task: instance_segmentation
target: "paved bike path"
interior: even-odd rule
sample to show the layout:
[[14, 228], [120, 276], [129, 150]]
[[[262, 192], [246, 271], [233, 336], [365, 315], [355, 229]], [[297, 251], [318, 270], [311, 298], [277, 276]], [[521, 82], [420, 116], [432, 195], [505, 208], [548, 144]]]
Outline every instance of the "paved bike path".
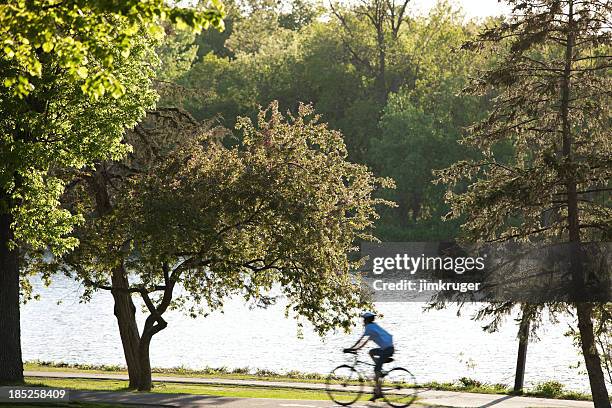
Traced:
[[[323, 408], [336, 406], [330, 401], [287, 400], [218, 397], [201, 395], [124, 392], [86, 391], [71, 391], [71, 398], [75, 400], [94, 402], [127, 403], [139, 406], [179, 407], [266, 408]], [[448, 391], [423, 390], [418, 391], [418, 405], [433, 406], [477, 408], [581, 408], [594, 407], [592, 402], [523, 397], [494, 394], [482, 394]], [[324, 384], [292, 382], [188, 377], [154, 376], [152, 381], [191, 384], [226, 385], [319, 390], [326, 388]], [[24, 376], [29, 377], [88, 379], [128, 380], [127, 375], [31, 371], [25, 371]], [[354, 407], [383, 407], [384, 403], [353, 404]]]

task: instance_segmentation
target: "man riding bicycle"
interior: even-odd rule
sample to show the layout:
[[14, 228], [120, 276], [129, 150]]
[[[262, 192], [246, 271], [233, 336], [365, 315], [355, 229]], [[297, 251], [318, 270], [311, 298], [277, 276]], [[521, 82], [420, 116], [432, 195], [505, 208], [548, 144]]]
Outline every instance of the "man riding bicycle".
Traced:
[[374, 323], [375, 313], [366, 312], [361, 315], [364, 325], [364, 333], [351, 348], [344, 349], [344, 352], [351, 352], [363, 348], [369, 340], [373, 341], [378, 347], [370, 350], [369, 353], [375, 364], [374, 368], [375, 376], [375, 387], [374, 394], [369, 401], [375, 401], [382, 397], [381, 390], [380, 378], [382, 374], [382, 367], [384, 363], [390, 362], [391, 357], [394, 353], [393, 336], [376, 323]]

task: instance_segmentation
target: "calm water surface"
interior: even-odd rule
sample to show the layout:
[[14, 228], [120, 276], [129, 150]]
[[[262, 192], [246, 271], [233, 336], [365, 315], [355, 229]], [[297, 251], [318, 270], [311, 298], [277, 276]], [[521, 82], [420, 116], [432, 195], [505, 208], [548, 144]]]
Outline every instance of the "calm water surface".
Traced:
[[[284, 307], [278, 305], [265, 309], [251, 309], [239, 299], [228, 301], [223, 312], [215, 312], [205, 318], [192, 319], [178, 312], [167, 312], [168, 328], [154, 337], [151, 350], [152, 365], [159, 367], [173, 367], [182, 366], [190, 368], [217, 367], [263, 369], [282, 371], [294, 370], [325, 373], [345, 359], [340, 351], [354, 342], [358, 334], [333, 333], [321, 339], [307, 326], [299, 339], [296, 321], [284, 318]], [[515, 320], [509, 319], [499, 333], [488, 334], [482, 331], [480, 322], [473, 322], [466, 311], [462, 317], [456, 317], [456, 309], [422, 312], [422, 304], [380, 303], [377, 309], [385, 315], [380, 324], [393, 334], [396, 345], [396, 360], [411, 369], [419, 381], [452, 381], [465, 376], [492, 383], [512, 384], [517, 346]], [[72, 363], [107, 364], [125, 365], [113, 311], [112, 296], [105, 291], [95, 295], [90, 303], [80, 303], [81, 286], [67, 278], [57, 277], [51, 287], [46, 288], [35, 280], [34, 284], [43, 299], [28, 303], [22, 310], [23, 353], [26, 360], [60, 361]], [[580, 358], [570, 339], [562, 334], [568, 330], [568, 321], [557, 324], [544, 324], [540, 333], [541, 340], [529, 345], [526, 378], [528, 385], [552, 379], [563, 382], [569, 389], [588, 390], [588, 379], [581, 369], [573, 368]], [[144, 320], [141, 314], [139, 324]]]

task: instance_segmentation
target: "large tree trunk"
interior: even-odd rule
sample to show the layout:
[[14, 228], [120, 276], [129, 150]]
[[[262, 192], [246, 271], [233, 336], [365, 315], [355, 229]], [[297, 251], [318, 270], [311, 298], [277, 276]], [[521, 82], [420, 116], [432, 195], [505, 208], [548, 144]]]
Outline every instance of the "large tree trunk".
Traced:
[[140, 368], [141, 372], [140, 377], [140, 383], [138, 389], [140, 391], [150, 391], [152, 388], [152, 377], [150, 361], [150, 344], [153, 337], [156, 334], [167, 327], [167, 323], [160, 315], [164, 312], [159, 310], [155, 312], [159, 315], [157, 317], [152, 314], [148, 316], [147, 320], [146, 320], [139, 346]]
[[139, 332], [135, 316], [136, 310], [130, 293], [120, 289], [128, 289], [129, 283], [124, 268], [121, 266], [112, 271], [112, 292], [114, 299], [114, 313], [116, 317], [121, 339], [129, 377], [129, 387], [133, 389], [140, 389], [142, 369], [141, 371], [139, 350], [140, 338]]
[[524, 385], [524, 378], [526, 363], [527, 351], [529, 340], [529, 333], [531, 320], [531, 316], [523, 310], [518, 334], [519, 342], [519, 346], [517, 356], [517, 362], [516, 366], [514, 390], [516, 392], [521, 392]]
[[161, 301], [156, 307], [147, 292], [141, 292], [142, 297], [150, 313], [145, 322], [139, 346], [140, 367], [141, 373], [140, 378], [139, 391], [150, 391], [152, 387], [152, 381], [150, 359], [150, 344], [154, 335], [167, 327], [167, 323], [162, 316], [169, 306], [173, 296], [173, 289], [176, 281], [170, 278], [168, 266], [163, 266], [165, 284], [164, 293]]
[[140, 381], [138, 388], [139, 391], [150, 391], [152, 388], [152, 376], [150, 360], [150, 343], [153, 337], [143, 334], [143, 337], [140, 342], [139, 353]]
[[592, 318], [593, 306], [589, 303], [577, 303], [576, 306], [581, 345], [587, 371], [595, 408], [610, 408], [611, 406], [606, 387], [605, 380], [598, 351], [596, 347]]
[[[589, 378], [594, 405], [597, 408], [610, 408], [610, 403], [600, 359], [596, 347], [592, 321], [592, 305], [584, 302], [584, 285], [585, 279], [581, 256], [580, 216], [579, 212], [577, 188], [575, 177], [573, 171], [568, 171], [565, 180], [567, 198], [568, 228], [570, 247], [570, 265], [573, 284], [577, 294], [576, 307], [582, 349]], [[573, 145], [572, 126], [570, 117], [571, 83], [571, 75], [575, 49], [575, 37], [574, 2], [570, 0], [568, 4], [568, 27], [566, 40], [565, 61], [564, 71], [561, 86], [561, 93], [560, 116], [562, 124], [562, 153], [566, 164], [570, 164], [574, 161], [572, 149]]]
[[0, 191], [0, 382], [11, 383], [23, 382], [23, 368], [20, 338], [19, 266], [17, 249], [9, 250], [8, 244], [13, 238], [13, 232], [11, 226], [13, 218], [10, 212], [9, 199], [5, 191]]
[[[140, 336], [135, 316], [136, 309], [132, 299], [131, 294], [128, 290], [129, 284], [127, 274], [123, 265], [119, 265], [112, 270], [111, 275], [112, 288], [111, 292], [114, 299], [114, 314], [116, 317], [129, 376], [129, 387], [135, 389], [140, 388], [140, 379], [141, 373], [139, 352]], [[112, 205], [107, 187], [107, 183], [106, 170], [104, 164], [98, 164], [93, 178], [89, 178], [89, 184], [95, 199], [97, 212], [100, 217], [108, 215], [112, 210]]]

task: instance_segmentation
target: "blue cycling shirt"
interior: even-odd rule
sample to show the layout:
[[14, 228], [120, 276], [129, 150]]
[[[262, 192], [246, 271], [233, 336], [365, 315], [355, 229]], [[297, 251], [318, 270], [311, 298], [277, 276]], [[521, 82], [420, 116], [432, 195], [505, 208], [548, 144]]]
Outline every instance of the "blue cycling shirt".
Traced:
[[370, 323], [365, 326], [365, 330], [364, 335], [367, 336], [382, 349], [394, 346], [393, 345], [392, 335], [383, 329], [382, 327], [375, 323]]

